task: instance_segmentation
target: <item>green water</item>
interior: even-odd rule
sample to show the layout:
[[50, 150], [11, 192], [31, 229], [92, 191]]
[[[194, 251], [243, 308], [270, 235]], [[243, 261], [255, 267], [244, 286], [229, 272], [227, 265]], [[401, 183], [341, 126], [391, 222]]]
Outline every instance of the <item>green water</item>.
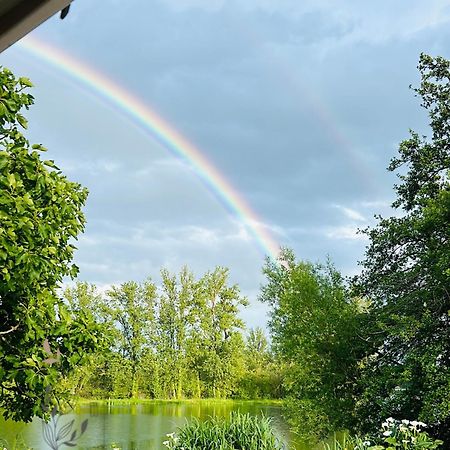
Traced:
[[[176, 431], [177, 426], [181, 426], [188, 420], [195, 417], [201, 420], [212, 416], [227, 417], [231, 411], [238, 411], [254, 415], [262, 413], [267, 416], [272, 417], [274, 427], [281, 438], [291, 449], [300, 450], [311, 450], [311, 446], [295, 444], [286, 424], [281, 415], [281, 407], [275, 404], [230, 401], [218, 402], [212, 401], [162, 402], [152, 401], [131, 404], [122, 402], [118, 403], [96, 402], [84, 403], [76, 407], [74, 411], [61, 417], [58, 425], [62, 426], [75, 418], [75, 424], [79, 430], [82, 420], [88, 419], [88, 426], [86, 432], [77, 443], [76, 449], [111, 449], [116, 448], [125, 450], [138, 449], [151, 449], [159, 450], [165, 448], [162, 444], [167, 434]], [[11, 444], [18, 435], [22, 447], [18, 444], [17, 448], [25, 448], [23, 444], [34, 449], [44, 450], [49, 448], [43, 439], [42, 422], [36, 418], [30, 425], [18, 424], [0, 419], [0, 438], [9, 442], [8, 450], [15, 448]], [[71, 448], [62, 445], [61, 449]]]

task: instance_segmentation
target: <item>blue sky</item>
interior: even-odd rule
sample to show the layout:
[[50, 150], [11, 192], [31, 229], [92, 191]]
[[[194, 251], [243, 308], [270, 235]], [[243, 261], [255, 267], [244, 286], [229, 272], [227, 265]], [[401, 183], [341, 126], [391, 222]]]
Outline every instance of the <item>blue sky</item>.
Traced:
[[[105, 0], [98, 2], [75, 0], [64, 22], [55, 16], [32, 33], [100, 71], [146, 102], [203, 152], [256, 211], [279, 244], [293, 248], [298, 258], [323, 262], [328, 255], [345, 275], [356, 274], [366, 243], [355, 230], [374, 223], [373, 214], [388, 214], [396, 177], [385, 170], [400, 141], [408, 136], [409, 128], [427, 134], [427, 119], [408, 85], [418, 85], [419, 77], [416, 67], [420, 52], [450, 57], [450, 7], [446, 1], [349, 1], [247, 0], [243, 2], [223, 0]], [[247, 229], [216, 200], [187, 165], [174, 157], [128, 119], [58, 71], [15, 45], [2, 54], [1, 64], [33, 80], [36, 103], [27, 115], [30, 122], [29, 139], [49, 147], [49, 155], [69, 177], [88, 187], [90, 194], [85, 211], [88, 222], [85, 234], [79, 239], [76, 261], [80, 268], [80, 278], [105, 287], [131, 279], [139, 281], [150, 275], [156, 282], [161, 266], [176, 272], [186, 263], [198, 276], [217, 265], [230, 267], [231, 281], [238, 283], [252, 305], [241, 314], [250, 326], [265, 325], [267, 308], [257, 302], [264, 256]]]

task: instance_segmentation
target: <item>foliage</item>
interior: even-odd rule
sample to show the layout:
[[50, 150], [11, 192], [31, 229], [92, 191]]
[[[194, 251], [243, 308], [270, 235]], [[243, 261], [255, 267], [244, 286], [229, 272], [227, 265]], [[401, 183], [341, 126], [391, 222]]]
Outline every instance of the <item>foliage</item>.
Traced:
[[355, 407], [361, 431], [369, 431], [385, 417], [416, 417], [430, 424], [432, 433], [450, 440], [450, 205], [450, 62], [440, 57], [435, 58], [422, 54], [418, 66], [422, 79], [421, 86], [414, 91], [422, 98], [422, 106], [428, 111], [432, 133], [430, 141], [411, 131], [411, 137], [400, 144], [398, 157], [392, 159], [389, 170], [394, 171], [401, 169], [400, 182], [395, 188], [397, 197], [393, 205], [399, 212], [395, 217], [380, 218], [377, 226], [366, 231], [370, 239], [363, 264], [363, 272], [356, 282], [356, 292], [370, 300], [370, 322], [362, 331], [367, 344], [367, 357], [361, 361], [360, 399]]
[[231, 413], [230, 417], [226, 420], [217, 418], [212, 418], [206, 421], [202, 422], [194, 420], [179, 429], [177, 433], [172, 433], [168, 435], [168, 439], [163, 443], [168, 448], [174, 450], [231, 450], [235, 449], [256, 450], [276, 450], [285, 448], [272, 429], [271, 420], [263, 416], [251, 416], [247, 414]]
[[[228, 270], [219, 267], [197, 279], [186, 266], [176, 276], [165, 270], [160, 271], [162, 281], [158, 289], [150, 280], [142, 284], [130, 282], [114, 287], [104, 295], [99, 294], [93, 285], [78, 282], [75, 286], [65, 291], [67, 302], [74, 311], [84, 311], [102, 329], [109, 348], [103, 349], [82, 365], [65, 381], [64, 387], [73, 393], [86, 398], [132, 398], [142, 397], [153, 398], [218, 397], [249, 397], [245, 385], [251, 379], [258, 383], [258, 397], [273, 397], [273, 392], [279, 392], [280, 379], [274, 363], [268, 364], [269, 356], [257, 364], [266, 366], [260, 373], [254, 364], [257, 359], [250, 361], [255, 355], [247, 353], [241, 331], [243, 324], [238, 316], [239, 307], [246, 304], [246, 299], [241, 296], [237, 285], [230, 286], [228, 282]], [[265, 340], [261, 334], [258, 339]]]
[[117, 352], [130, 363], [131, 375], [131, 395], [134, 399], [138, 393], [138, 384], [137, 369], [145, 351], [145, 348], [151, 336], [151, 324], [153, 320], [156, 297], [156, 286], [148, 280], [140, 285], [135, 282], [128, 282], [124, 283], [119, 287], [113, 287], [107, 294], [108, 298], [107, 303], [107, 310], [112, 321], [118, 325], [119, 335], [119, 339], [115, 344]]
[[261, 300], [270, 304], [271, 309], [269, 325], [276, 350], [286, 362], [286, 372], [284, 386], [287, 392], [287, 414], [294, 429], [301, 437], [326, 436], [330, 431], [351, 426], [355, 382], [357, 373], [357, 365], [362, 347], [358, 334], [360, 314], [357, 303], [349, 298], [340, 275], [330, 263], [324, 266], [303, 262], [297, 262], [292, 251], [283, 250], [278, 262], [268, 260], [263, 270], [269, 282], [262, 288]]
[[[21, 111], [33, 104], [33, 97], [24, 91], [33, 85], [27, 78], [16, 79], [9, 70], [3, 68], [0, 72], [0, 387], [0, 404], [6, 416], [19, 420], [29, 421], [35, 415], [41, 416], [45, 414], [42, 401], [48, 386], [53, 385], [53, 402], [61, 398], [57, 388], [59, 380], [73, 370], [97, 345], [96, 328], [86, 315], [73, 312], [57, 297], [57, 290], [63, 277], [76, 275], [77, 267], [71, 263], [75, 247], [71, 242], [84, 228], [85, 219], [81, 210], [88, 192], [77, 183], [70, 182], [51, 161], [42, 161], [40, 154], [46, 149], [40, 144], [31, 146], [20, 130], [28, 125]], [[42, 363], [46, 356], [42, 346], [46, 338], [54, 350], [59, 349], [61, 360], [58, 368]]]
[[156, 354], [159, 367], [161, 393], [166, 397], [181, 398], [186, 387], [188, 364], [189, 344], [188, 339], [191, 328], [198, 319], [195, 314], [197, 298], [200, 292], [199, 288], [200, 284], [195, 280], [193, 275], [185, 266], [178, 276], [172, 275], [166, 270], [161, 270], [162, 284], [162, 291], [159, 297], [159, 306], [156, 318], [155, 331]]
[[91, 354], [85, 360], [83, 364], [80, 364], [71, 372], [70, 377], [64, 379], [61, 386], [61, 389], [74, 395], [80, 394], [91, 397], [102, 396], [103, 389], [111, 392], [112, 388], [112, 381], [108, 369], [114, 361], [114, 357], [109, 350], [113, 343], [118, 341], [118, 335], [107, 312], [107, 306], [102, 296], [97, 290], [95, 285], [84, 282], [77, 281], [74, 285], [65, 289], [63, 295], [71, 311], [78, 314], [83, 314], [87, 316], [91, 322], [96, 324], [100, 337], [99, 344], [95, 352]]
[[202, 395], [217, 398], [224, 398], [232, 392], [243, 368], [243, 353], [244, 345], [242, 336], [238, 330], [244, 328], [244, 323], [238, 316], [240, 306], [246, 306], [248, 303], [245, 297], [241, 297], [238, 285], [228, 286], [228, 269], [217, 267], [214, 271], [208, 272], [200, 279], [200, 292], [195, 304], [194, 313], [198, 320], [189, 337], [189, 346], [192, 356], [190, 364], [199, 382], [198, 397]]
[[[400, 421], [389, 417], [382, 425], [381, 429], [374, 435], [367, 435], [363, 437], [357, 436], [345, 436], [343, 444], [335, 439], [334, 444], [334, 450], [341, 450], [345, 449], [358, 450], [403, 450], [426, 449], [434, 450], [442, 445], [443, 441], [437, 439], [433, 439], [427, 432], [422, 429], [426, 427], [426, 424], [416, 421], [411, 421], [404, 419]], [[329, 444], [324, 444], [325, 450], [332, 450]]]
[[11, 444], [8, 440], [2, 439], [0, 439], [0, 450], [33, 450], [33, 449], [29, 447], [21, 436], [16, 436], [16, 437]]
[[242, 399], [259, 399], [282, 398], [284, 393], [282, 384], [283, 374], [283, 365], [279, 358], [271, 351], [267, 338], [262, 328], [258, 327], [254, 329], [250, 329], [246, 340], [244, 352], [244, 369], [237, 386], [234, 397]]

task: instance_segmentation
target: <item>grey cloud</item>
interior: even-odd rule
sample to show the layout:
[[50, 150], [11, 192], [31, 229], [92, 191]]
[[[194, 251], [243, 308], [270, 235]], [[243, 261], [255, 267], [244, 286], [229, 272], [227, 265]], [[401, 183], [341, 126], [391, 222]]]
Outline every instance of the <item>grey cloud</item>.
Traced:
[[[332, 0], [262, 0], [205, 2], [201, 0], [144, 2], [139, 0], [98, 2], [78, 1], [65, 22], [53, 19], [38, 29], [36, 34], [102, 71], [139, 96], [192, 141], [212, 161], [269, 226], [280, 243], [294, 248], [299, 257], [322, 262], [327, 253], [346, 274], [355, 273], [366, 243], [354, 235], [355, 228], [365, 224], [357, 214], [373, 224], [373, 213], [389, 214], [395, 176], [385, 170], [400, 141], [408, 136], [409, 127], [425, 133], [427, 120], [407, 86], [419, 82], [415, 67], [421, 50], [449, 57], [450, 32], [448, 25], [450, 10], [444, 1], [427, 2], [383, 1], [371, 4], [354, 0], [337, 5]], [[252, 306], [246, 316], [252, 323], [264, 308], [255, 304], [264, 259], [254, 241], [244, 239], [246, 233], [184, 163], [177, 160], [129, 120], [54, 70], [14, 47], [4, 54], [5, 64], [36, 80], [36, 105], [30, 112], [30, 139], [48, 145], [49, 154], [71, 178], [86, 184], [91, 191], [86, 211], [89, 225], [76, 253], [83, 278], [104, 284], [151, 275], [155, 277], [163, 264], [176, 271], [185, 262], [199, 273], [220, 264], [231, 267], [233, 279], [250, 295]]]

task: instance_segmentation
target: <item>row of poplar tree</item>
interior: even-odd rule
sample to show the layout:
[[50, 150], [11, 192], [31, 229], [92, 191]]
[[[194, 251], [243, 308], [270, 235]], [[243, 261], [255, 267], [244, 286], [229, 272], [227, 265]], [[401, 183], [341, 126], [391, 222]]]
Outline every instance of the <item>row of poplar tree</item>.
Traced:
[[64, 387], [77, 396], [89, 398], [205, 398], [209, 397], [270, 398], [282, 396], [280, 367], [269, 347], [267, 339], [262, 329], [258, 328], [245, 332], [243, 321], [239, 317], [240, 308], [248, 304], [247, 299], [242, 296], [237, 285], [229, 285], [227, 268], [218, 267], [197, 279], [188, 268], [183, 268], [177, 276], [165, 270], [161, 270], [161, 283], [158, 287], [151, 279], [141, 283], [130, 281], [114, 287], [102, 295], [93, 284], [80, 282], [65, 291], [65, 297], [73, 313], [91, 316], [89, 320], [101, 329], [102, 348], [67, 379]]

